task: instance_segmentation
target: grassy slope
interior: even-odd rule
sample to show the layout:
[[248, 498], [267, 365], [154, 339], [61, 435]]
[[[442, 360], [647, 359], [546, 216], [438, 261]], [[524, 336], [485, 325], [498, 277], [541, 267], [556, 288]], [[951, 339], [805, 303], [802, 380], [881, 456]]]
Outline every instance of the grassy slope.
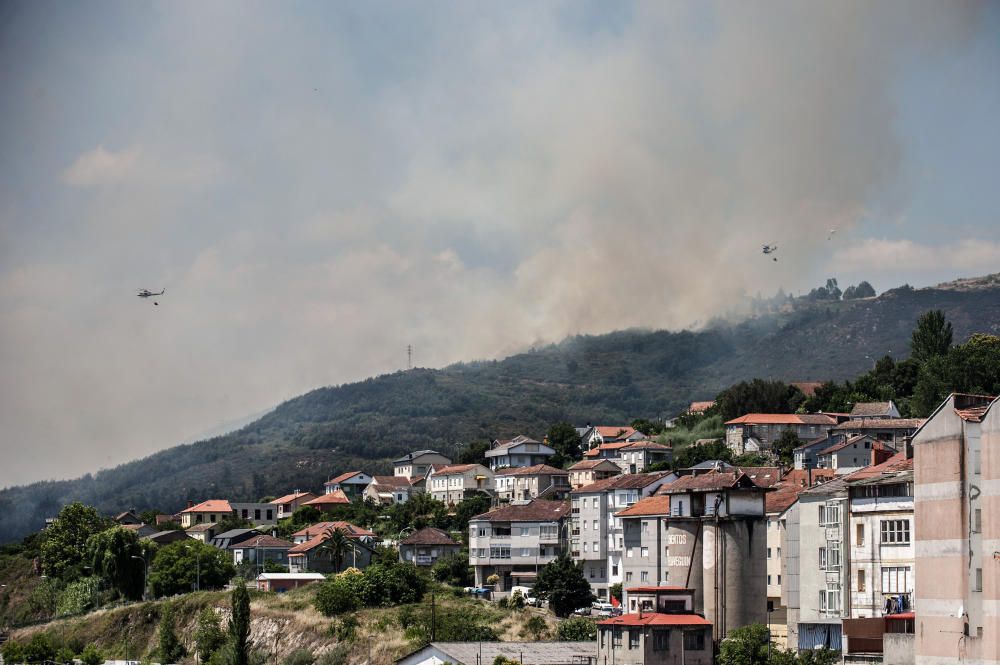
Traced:
[[790, 312], [755, 318], [734, 326], [718, 326], [696, 333], [626, 331], [591, 337], [579, 337], [503, 360], [460, 364], [440, 370], [414, 369], [343, 386], [318, 389], [289, 401], [241, 431], [195, 444], [175, 447], [152, 456], [76, 480], [41, 483], [0, 491], [0, 542], [11, 541], [37, 528], [68, 501], [81, 500], [111, 514], [128, 507], [178, 510], [186, 501], [217, 497], [244, 500], [283, 493], [297, 487], [318, 490], [330, 475], [359, 468], [375, 473], [387, 472], [392, 458], [413, 449], [429, 447], [448, 452], [467, 442], [524, 433], [539, 437], [552, 422], [626, 422], [632, 418], [674, 415], [692, 399], [706, 399], [733, 382], [754, 377], [800, 380], [844, 379], [871, 367], [864, 355], [906, 355], [911, 330], [918, 316], [930, 308], [944, 309], [961, 342], [972, 332], [1000, 332], [1000, 285], [978, 290], [944, 289], [896, 290], [870, 300], [804, 306]]
[[[120, 609], [99, 611], [81, 617], [62, 620], [14, 631], [11, 639], [27, 642], [36, 632], [46, 632], [56, 643], [97, 644], [107, 658], [123, 659], [127, 635], [130, 659], [156, 650], [159, 613], [164, 602], [174, 602], [177, 633], [191, 653], [194, 646], [192, 640], [198, 615], [204, 607], [214, 607], [223, 617], [224, 628], [229, 615], [229, 594], [220, 592], [203, 592], [184, 595], [174, 600], [143, 603]], [[286, 594], [255, 594], [251, 607], [252, 618], [251, 635], [254, 644], [266, 653], [272, 663], [276, 653], [279, 662], [294, 649], [305, 648], [319, 655], [338, 645], [331, 629], [337, 621], [323, 616], [312, 607], [312, 599], [316, 589], [314, 585]], [[348, 664], [367, 661], [370, 644], [372, 661], [377, 664], [390, 663], [421, 645], [406, 639], [397, 620], [398, 608], [380, 608], [360, 611], [357, 615], [360, 625], [356, 639], [349, 643]], [[454, 598], [447, 594], [437, 594], [438, 608], [462, 608], [488, 612], [495, 617], [497, 629], [504, 641], [523, 640], [521, 632], [529, 616], [540, 614], [540, 610], [509, 611], [470, 597]], [[556, 624], [554, 618], [546, 614], [546, 620], [553, 631]]]

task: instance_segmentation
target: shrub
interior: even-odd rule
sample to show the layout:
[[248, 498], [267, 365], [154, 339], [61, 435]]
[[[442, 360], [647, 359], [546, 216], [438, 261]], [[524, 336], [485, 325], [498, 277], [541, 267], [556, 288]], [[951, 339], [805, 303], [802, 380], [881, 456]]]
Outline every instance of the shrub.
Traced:
[[353, 582], [342, 575], [322, 583], [316, 595], [314, 603], [318, 611], [327, 616], [335, 616], [357, 610], [361, 605], [361, 597], [354, 587]]
[[2, 645], [0, 648], [0, 655], [2, 655], [5, 663], [19, 663], [25, 661], [23, 646], [16, 641], [10, 640]]
[[349, 646], [342, 644], [338, 644], [318, 658], [316, 665], [346, 665], [350, 651]]
[[72, 663], [74, 658], [74, 654], [72, 650], [64, 646], [58, 650], [55, 657], [55, 661], [58, 663]]
[[544, 638], [548, 632], [548, 626], [544, 619], [536, 613], [529, 618], [521, 632], [521, 637], [531, 637], [534, 641], [538, 641]]
[[215, 653], [224, 647], [226, 638], [221, 628], [221, 622], [215, 611], [210, 607], [205, 607], [199, 615], [197, 626], [194, 637], [197, 652], [201, 662], [208, 662]]
[[312, 652], [307, 649], [301, 648], [293, 651], [286, 656], [283, 661], [283, 665], [313, 665], [317, 659]]
[[591, 641], [597, 639], [597, 635], [596, 620], [585, 617], [571, 617], [560, 622], [557, 631], [557, 639], [561, 641]]
[[338, 641], [345, 642], [353, 641], [355, 639], [359, 625], [357, 618], [353, 615], [348, 615], [341, 620], [336, 629], [336, 636]]
[[174, 624], [174, 609], [171, 603], [163, 605], [159, 627], [159, 638], [158, 642], [159, 650], [159, 656], [162, 663], [176, 663], [186, 655], [186, 649], [176, 635]]
[[87, 645], [79, 655], [79, 657], [83, 665], [102, 665], [105, 661], [104, 655], [102, 653], [93, 643]]
[[522, 592], [519, 590], [515, 590], [511, 596], [508, 602], [508, 607], [512, 609], [523, 609], [525, 605], [524, 597]]

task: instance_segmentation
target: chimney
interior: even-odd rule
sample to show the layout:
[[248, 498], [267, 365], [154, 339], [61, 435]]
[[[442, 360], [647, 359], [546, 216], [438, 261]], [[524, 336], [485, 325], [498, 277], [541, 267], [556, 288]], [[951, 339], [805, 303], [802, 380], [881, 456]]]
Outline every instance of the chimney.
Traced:
[[188, 500], [187, 504], [187, 508], [192, 508], [194, 504], [193, 505], [193, 501], [189, 500]]
[[905, 459], [912, 459], [914, 455], [914, 451], [912, 441], [912, 436], [905, 436], [904, 441]]

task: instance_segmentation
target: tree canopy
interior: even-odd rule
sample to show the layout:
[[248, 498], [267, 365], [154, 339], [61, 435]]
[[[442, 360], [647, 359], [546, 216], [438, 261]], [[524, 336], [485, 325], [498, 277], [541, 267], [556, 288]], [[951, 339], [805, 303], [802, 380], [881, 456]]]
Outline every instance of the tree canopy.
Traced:
[[724, 422], [749, 413], [795, 413], [805, 400], [805, 395], [797, 388], [780, 381], [770, 381], [757, 378], [738, 383], [720, 392], [716, 398], [716, 406]]
[[74, 502], [62, 508], [55, 520], [44, 532], [44, 539], [41, 550], [41, 561], [44, 572], [51, 577], [62, 579], [75, 578], [81, 575], [87, 548], [87, 542], [90, 537], [111, 527], [113, 522], [99, 514], [96, 509], [78, 502]]
[[548, 445], [555, 450], [555, 454], [549, 458], [549, 464], [558, 468], [562, 467], [568, 462], [579, 459], [582, 453], [581, 449], [582, 441], [580, 436], [572, 424], [564, 421], [555, 424], [550, 427], [547, 435]]
[[558, 617], [567, 617], [577, 609], [591, 604], [595, 598], [589, 583], [583, 573], [582, 568], [571, 560], [568, 555], [564, 554], [544, 567], [538, 574], [534, 588], [537, 593], [543, 594], [549, 600], [549, 606]]
[[207, 544], [192, 540], [171, 543], [162, 547], [157, 550], [150, 567], [149, 582], [152, 593], [155, 597], [185, 593], [193, 590], [200, 574], [200, 585], [202, 589], [221, 588], [236, 574], [229, 553]]
[[945, 355], [951, 347], [953, 339], [953, 329], [951, 323], [946, 321], [944, 313], [940, 310], [931, 310], [922, 315], [918, 320], [911, 339], [911, 358], [919, 362], [925, 362], [933, 358]]

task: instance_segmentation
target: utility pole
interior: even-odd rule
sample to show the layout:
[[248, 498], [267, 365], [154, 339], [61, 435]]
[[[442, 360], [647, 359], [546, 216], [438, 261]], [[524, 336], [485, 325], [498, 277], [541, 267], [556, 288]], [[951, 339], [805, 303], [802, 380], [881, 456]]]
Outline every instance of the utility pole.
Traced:
[[432, 593], [432, 614], [431, 637], [432, 642], [436, 641], [436, 613], [435, 594]]
[[407, 345], [407, 351], [408, 359], [407, 370], [412, 369], [412, 345]]

